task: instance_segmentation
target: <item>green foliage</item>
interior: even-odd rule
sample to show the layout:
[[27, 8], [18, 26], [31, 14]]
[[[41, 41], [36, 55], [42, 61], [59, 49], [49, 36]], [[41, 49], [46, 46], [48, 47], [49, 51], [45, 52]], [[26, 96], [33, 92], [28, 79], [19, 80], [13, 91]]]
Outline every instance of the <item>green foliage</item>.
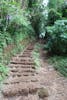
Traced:
[[[29, 18], [26, 16], [28, 16], [25, 10], [21, 9], [20, 2], [16, 0], [0, 0], [0, 63], [4, 63], [5, 65], [7, 58], [8, 58], [8, 63], [11, 56], [12, 55], [16, 53], [21, 51], [21, 50], [25, 47], [19, 44], [22, 40], [23, 40], [27, 38], [28, 39], [34, 37], [34, 31], [31, 25]], [[16, 48], [11, 51], [12, 52], [8, 51], [11, 52], [7, 54], [9, 54], [8, 57], [6, 57], [4, 55], [6, 54], [2, 54], [5, 52], [3, 52], [5, 47], [8, 47], [6, 46], [11, 44], [16, 45]], [[5, 76], [6, 75], [6, 71], [7, 71], [3, 64], [0, 64], [0, 70], [2, 74], [2, 76]], [[2, 79], [1, 75], [0, 77], [0, 81]]]
[[50, 10], [52, 8], [56, 9], [57, 7], [57, 0], [49, 0], [48, 6]]
[[42, 1], [40, 0], [31, 0], [33, 1], [29, 0], [29, 9], [31, 17], [30, 16], [31, 23], [35, 31], [37, 37], [38, 39], [40, 34], [44, 34], [45, 36], [44, 26], [45, 26], [43, 22], [44, 21], [45, 22], [44, 18], [45, 19], [44, 13], [43, 15], [43, 12], [45, 9], [44, 5], [42, 5]]
[[62, 15], [54, 9], [50, 9], [48, 13], [48, 25], [53, 25], [55, 21], [62, 18]]
[[67, 20], [59, 20], [55, 22], [54, 26], [50, 27], [47, 27], [47, 31], [48, 35], [47, 33], [48, 40], [47, 45], [45, 46], [47, 50], [48, 48], [48, 52], [49, 51], [56, 54], [60, 55], [67, 54]]
[[47, 20], [47, 16], [46, 16], [43, 14], [42, 13], [39, 21], [38, 28], [39, 38], [44, 38], [46, 33], [46, 31], [45, 27], [47, 26], [47, 22], [48, 22]]
[[41, 67], [40, 58], [39, 50], [42, 48], [42, 45], [38, 43], [35, 45], [34, 51], [32, 53], [34, 60], [36, 70], [37, 69], [39, 69]]
[[63, 3], [62, 8], [61, 6], [62, 16], [67, 18], [67, 2]]
[[60, 72], [60, 73], [66, 77], [67, 77], [67, 57], [61, 56], [52, 56], [54, 57], [50, 57], [49, 60], [48, 60], [50, 64], [53, 64], [54, 68]]
[[[14, 0], [10, 0], [4, 1], [6, 0], [1, 0], [0, 5], [0, 46], [2, 49], [8, 45], [9, 44], [13, 43], [17, 43], [17, 41], [24, 40], [22, 39], [26, 37], [24, 36], [28, 37], [26, 36], [30, 37], [35, 36], [31, 34], [34, 34], [34, 31], [29, 20], [26, 16], [26, 15], [25, 11], [21, 9], [18, 3]], [[19, 38], [17, 38], [18, 35]], [[20, 35], [21, 33], [21, 37]]]
[[7, 76], [9, 71], [7, 67], [4, 65], [0, 63], [0, 82], [4, 80], [3, 79]]
[[48, 6], [50, 10], [52, 7], [53, 9], [58, 10], [58, 8], [60, 8], [62, 4], [64, 1], [65, 0], [49, 0]]
[[36, 3], [36, 0], [28, 0], [28, 7], [32, 8]]
[[4, 48], [5, 47], [9, 44], [11, 44], [13, 42], [9, 33], [6, 32], [2, 33], [4, 32], [0, 32], [0, 47]]
[[29, 20], [26, 16], [24, 12], [20, 7], [21, 6], [18, 6], [17, 2], [16, 2], [12, 0], [11, 1], [7, 0], [7, 1], [4, 0], [0, 2], [0, 6], [1, 4], [0, 9], [0, 13], [1, 11], [0, 16], [0, 32], [1, 30], [4, 34], [4, 32], [8, 32], [14, 40], [16, 33], [20, 34], [19, 33], [25, 34], [26, 32], [26, 34], [29, 33], [30, 35], [30, 32], [33, 32], [33, 27], [32, 29], [31, 24]]

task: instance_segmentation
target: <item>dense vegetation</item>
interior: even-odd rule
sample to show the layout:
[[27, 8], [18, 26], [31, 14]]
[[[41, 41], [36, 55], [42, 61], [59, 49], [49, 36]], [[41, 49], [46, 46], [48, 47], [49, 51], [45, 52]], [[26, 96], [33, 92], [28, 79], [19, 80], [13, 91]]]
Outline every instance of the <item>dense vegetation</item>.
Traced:
[[[12, 44], [17, 46], [16, 49], [21, 48], [19, 44], [20, 44], [21, 41], [26, 38], [30, 38], [34, 35], [34, 31], [32, 27], [28, 17], [28, 12], [27, 14], [26, 10], [21, 9], [20, 3], [15, 2], [17, 1], [12, 0], [8, 0], [4, 1], [6, 0], [1, 0], [0, 3], [0, 70], [1, 68], [0, 73], [4, 72], [4, 69], [6, 72], [6, 67], [5, 67], [3, 58], [4, 48], [7, 47], [7, 46]], [[1, 76], [0, 79], [2, 79]], [[32, 36], [31, 34], [32, 32]], [[19, 48], [18, 46], [19, 45]]]
[[[63, 75], [67, 76], [67, 72], [66, 65], [67, 67], [66, 63], [67, 59], [65, 59], [65, 58], [67, 54], [67, 2], [63, 0], [49, 0], [48, 5], [46, 6], [42, 3], [39, 1], [38, 3], [38, 0], [34, 0], [30, 3], [32, 3], [30, 7], [30, 11], [32, 12], [32, 18], [31, 16], [32, 21], [32, 25], [34, 29], [37, 34], [36, 34], [38, 38], [41, 38], [46, 39], [46, 45], [44, 46], [46, 50], [50, 53], [52, 53], [53, 57], [50, 58], [50, 61], [55, 63], [52, 64], [56, 65], [55, 68], [60, 71]], [[60, 59], [61, 60], [57, 60], [59, 57]], [[56, 59], [55, 58], [56, 56]], [[55, 64], [56, 63], [58, 64]]]
[[[9, 45], [15, 45], [16, 47], [13, 52], [17, 50], [18, 51], [21, 46], [22, 45], [18, 45], [22, 40], [29, 39], [31, 40], [35, 38], [43, 38], [45, 40], [46, 38], [46, 45], [44, 44], [45, 49], [50, 53], [54, 54], [52, 55], [57, 55], [56, 58], [59, 57], [60, 59], [60, 61], [53, 59], [55, 60], [53, 61], [58, 63], [56, 69], [61, 70], [60, 72], [67, 76], [67, 70], [66, 66], [67, 66], [66, 62], [67, 58], [66, 60], [63, 56], [62, 59], [61, 60], [61, 55], [64, 56], [67, 56], [67, 2], [63, 0], [49, 0], [48, 5], [45, 5], [42, 0], [1, 0], [0, 3], [0, 74], [1, 72], [0, 76], [3, 76], [6, 74], [8, 69], [5, 66], [4, 60], [2, 59], [6, 58], [3, 56], [4, 52], [4, 49]], [[63, 63], [61, 68], [61, 62], [63, 58]], [[6, 70], [6, 73], [4, 73], [4, 70]], [[55, 56], [53, 57], [55, 58]], [[64, 61], [65, 59], [65, 63]], [[64, 69], [64, 73], [63, 71]], [[52, 57], [51, 58], [52, 60]], [[2, 74], [3, 72], [3, 75]], [[2, 80], [2, 77], [1, 78]]]
[[46, 28], [47, 32], [47, 36], [48, 40], [46, 47], [46, 48], [48, 51], [53, 53], [56, 54], [60, 55], [67, 54], [67, 20], [59, 20], [55, 21], [55, 22], [53, 26], [49, 26]]
[[46, 35], [47, 41], [45, 47], [48, 51], [49, 52], [53, 53], [52, 54], [52, 58], [51, 56], [49, 61], [54, 64], [55, 69], [60, 71], [64, 76], [67, 76], [67, 62], [66, 64], [67, 60], [67, 2], [63, 0], [50, 0], [48, 4], [49, 9], [48, 14], [48, 23], [46, 29]]

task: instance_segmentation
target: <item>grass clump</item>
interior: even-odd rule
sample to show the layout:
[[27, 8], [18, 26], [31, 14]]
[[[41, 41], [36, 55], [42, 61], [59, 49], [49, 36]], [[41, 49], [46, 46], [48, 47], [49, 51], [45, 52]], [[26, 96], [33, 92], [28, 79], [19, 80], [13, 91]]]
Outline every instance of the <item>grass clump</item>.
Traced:
[[34, 48], [33, 55], [35, 66], [36, 69], [39, 69], [41, 65], [40, 60], [40, 52], [39, 52], [42, 46], [41, 44], [37, 43], [36, 44]]
[[4, 64], [0, 63], [0, 82], [1, 82], [5, 79], [8, 74], [9, 70]]
[[48, 61], [49, 61], [50, 64], [53, 64], [54, 68], [60, 72], [63, 76], [67, 77], [67, 57], [61, 56], [52, 56], [54, 57], [50, 57]]

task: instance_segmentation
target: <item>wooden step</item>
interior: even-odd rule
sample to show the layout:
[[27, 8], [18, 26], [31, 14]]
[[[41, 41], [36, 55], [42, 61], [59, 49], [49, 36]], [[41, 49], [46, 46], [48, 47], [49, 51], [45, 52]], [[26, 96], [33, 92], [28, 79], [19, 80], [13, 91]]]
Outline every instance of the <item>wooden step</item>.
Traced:
[[33, 65], [23, 65], [17, 64], [19, 65], [11, 64], [10, 63], [9, 68], [27, 68], [25, 69], [30, 68], [35, 69], [35, 66]]
[[7, 85], [3, 87], [2, 92], [4, 96], [9, 96], [7, 97], [12, 96], [13, 96], [17, 95], [15, 96], [20, 95], [28, 95], [30, 93], [35, 93], [39, 90], [38, 89], [42, 88], [41, 87], [39, 83], [34, 83], [36, 84], [32, 83], [28, 83], [28, 84], [24, 82], [25, 83], [13, 84]]
[[34, 65], [35, 63], [34, 62], [26, 61], [25, 62], [19, 61], [13, 61], [9, 62], [12, 64], [16, 64], [27, 65]]
[[10, 72], [9, 76], [15, 77], [18, 76], [18, 77], [25, 76], [35, 76], [36, 74], [37, 73], [28, 72], [30, 73], [26, 72], [21, 73], [19, 72], [15, 72], [17, 73]]
[[13, 84], [21, 82], [37, 82], [38, 80], [36, 76], [27, 76], [29, 77], [22, 76], [24, 77], [20, 76], [22, 77], [17, 78], [19, 77], [10, 77], [12, 78], [8, 77], [10, 78], [8, 79], [3, 83], [6, 84]]

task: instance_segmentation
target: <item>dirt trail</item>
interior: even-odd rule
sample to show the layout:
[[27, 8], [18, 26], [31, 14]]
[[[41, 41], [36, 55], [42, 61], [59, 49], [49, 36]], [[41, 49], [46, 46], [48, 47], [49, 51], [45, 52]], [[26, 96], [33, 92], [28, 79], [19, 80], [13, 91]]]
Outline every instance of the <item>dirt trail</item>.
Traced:
[[[0, 97], [0, 100], [67, 100], [67, 79], [66, 79], [62, 77], [56, 72], [52, 66], [48, 64], [46, 58], [44, 60], [44, 57], [42, 55], [44, 55], [42, 50], [40, 53], [41, 54], [40, 60], [41, 64], [41, 68], [38, 70], [35, 69], [35, 64], [33, 59], [32, 54], [31, 54], [34, 48], [34, 44], [32, 42], [24, 51], [23, 53], [19, 54], [18, 54], [11, 59], [13, 60], [11, 60], [9, 65], [10, 71], [9, 75], [7, 79], [8, 80], [5, 80], [2, 90], [2, 97]], [[42, 99], [39, 94], [41, 88], [44, 88], [45, 90], [45, 92], [42, 91], [44, 96], [44, 93], [47, 93], [46, 95], [49, 97], [45, 97], [45, 95]], [[47, 90], [45, 88], [46, 86]], [[48, 92], [47, 91], [48, 89]]]
[[52, 65], [49, 65], [47, 61], [46, 54], [47, 53], [42, 53], [45, 51], [41, 50], [41, 59], [40, 57], [41, 63], [41, 69], [39, 71], [40, 77], [41, 75], [40, 83], [46, 87], [49, 91], [50, 97], [49, 95], [48, 100], [67, 100], [67, 78], [65, 78], [61, 75], [60, 74], [60, 73], [55, 70]]
[[1, 100], [44, 100], [44, 96], [43, 99], [39, 98], [40, 97], [38, 93], [41, 92], [38, 90], [44, 87], [40, 84], [37, 71], [35, 69], [35, 64], [33, 59], [32, 54], [31, 54], [34, 48], [34, 44], [32, 42], [24, 51], [23, 53], [19, 54], [12, 58], [12, 60], [11, 60], [9, 65], [8, 65], [10, 69], [10, 70], [7, 80], [5, 80], [5, 81], [2, 88], [2, 93], [1, 91], [2, 95]]

